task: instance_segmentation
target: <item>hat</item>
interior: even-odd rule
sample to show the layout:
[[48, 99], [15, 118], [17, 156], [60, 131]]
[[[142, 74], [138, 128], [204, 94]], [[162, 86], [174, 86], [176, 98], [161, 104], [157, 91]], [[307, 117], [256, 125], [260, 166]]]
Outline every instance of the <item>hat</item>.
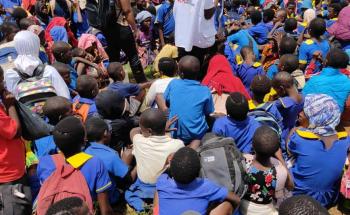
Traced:
[[141, 11], [141, 12], [137, 14], [136, 19], [137, 23], [140, 24], [144, 21], [149, 18], [152, 18], [152, 14], [150, 12], [146, 11]]

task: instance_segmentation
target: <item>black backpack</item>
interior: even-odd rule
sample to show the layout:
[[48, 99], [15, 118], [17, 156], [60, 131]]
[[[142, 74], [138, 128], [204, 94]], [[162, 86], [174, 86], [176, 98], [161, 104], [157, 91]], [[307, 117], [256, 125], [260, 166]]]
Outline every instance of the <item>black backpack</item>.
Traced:
[[243, 197], [247, 190], [247, 178], [246, 165], [245, 160], [232, 138], [220, 137], [212, 133], [207, 133], [203, 138], [201, 142], [201, 146], [197, 150], [200, 158], [201, 164], [201, 177], [210, 179], [220, 185], [226, 187], [229, 191], [233, 191], [237, 196]]
[[87, 17], [89, 24], [89, 25], [102, 31], [108, 30], [108, 26], [119, 17], [116, 16], [116, 12], [115, 1], [113, 0], [87, 0], [86, 7]]

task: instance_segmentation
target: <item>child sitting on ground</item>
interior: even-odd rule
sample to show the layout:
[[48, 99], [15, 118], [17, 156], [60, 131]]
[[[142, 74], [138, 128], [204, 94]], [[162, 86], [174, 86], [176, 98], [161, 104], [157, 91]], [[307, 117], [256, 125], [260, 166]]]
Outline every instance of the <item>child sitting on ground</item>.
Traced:
[[79, 95], [76, 96], [73, 100], [73, 110], [75, 114], [80, 116], [84, 122], [86, 121], [87, 117], [96, 116], [97, 116], [97, 110], [94, 99], [98, 93], [99, 91], [98, 84], [96, 79], [90, 76], [86, 75], [82, 75], [78, 77], [77, 82], [77, 89], [76, 89]]
[[74, 67], [79, 75], [82, 75], [87, 74], [96, 78], [98, 78], [98, 74], [101, 73], [102, 73], [102, 71], [99, 66], [95, 63], [93, 63], [93, 56], [85, 51], [84, 49], [80, 48], [74, 48], [72, 51], [72, 56], [75, 64]]
[[211, 202], [223, 203], [212, 210], [210, 214], [232, 214], [233, 210], [239, 205], [240, 199], [233, 192], [229, 192], [226, 188], [219, 186], [207, 179], [199, 178], [200, 169], [201, 167], [200, 160], [196, 151], [188, 147], [185, 147], [178, 150], [173, 156], [170, 162], [169, 173], [167, 174], [162, 174], [158, 179], [156, 187], [157, 191], [155, 195], [154, 204], [154, 215], [163, 214], [191, 214], [201, 214], [207, 214], [209, 205]]
[[296, 55], [290, 54], [286, 54], [281, 56], [279, 61], [278, 70], [281, 72], [286, 72], [290, 74], [295, 80], [297, 85], [297, 89], [300, 91], [302, 90], [305, 84], [305, 77], [303, 71], [300, 70], [298, 64], [298, 59]]
[[138, 179], [129, 189], [125, 194], [125, 197], [127, 201], [133, 208], [139, 212], [144, 210], [144, 205], [140, 204], [148, 199], [153, 199], [154, 192], [157, 179], [165, 169], [163, 168], [168, 156], [184, 146], [183, 142], [181, 140], [175, 139], [165, 135], [167, 120], [166, 115], [161, 110], [152, 108], [142, 112], [140, 120], [140, 127], [131, 130], [130, 134], [133, 144], [133, 153], [136, 159], [137, 167], [137, 173]]
[[254, 38], [259, 45], [263, 45], [267, 43], [268, 42], [268, 38], [267, 38], [269, 31], [262, 21], [262, 15], [260, 11], [256, 10], [255, 10], [249, 14], [251, 19], [252, 25], [248, 30], [249, 34]]
[[103, 120], [97, 117], [92, 117], [87, 120], [85, 124], [86, 128], [88, 142], [84, 150], [85, 153], [92, 155], [98, 158], [102, 161], [109, 173], [110, 177], [112, 180], [112, 188], [109, 194], [109, 200], [111, 204], [115, 204], [118, 200], [120, 195], [117, 187], [122, 187], [124, 188], [133, 183], [136, 177], [136, 169], [130, 168], [128, 167], [132, 164], [133, 157], [131, 153], [131, 149], [125, 149], [122, 154], [122, 160], [119, 156], [118, 152], [107, 146], [110, 144], [111, 134], [108, 127], [107, 123]]
[[252, 139], [256, 129], [261, 126], [253, 117], [247, 116], [249, 110], [248, 103], [247, 99], [240, 93], [236, 92], [230, 94], [226, 101], [227, 116], [221, 117], [216, 120], [213, 126], [212, 132], [220, 136], [229, 137], [233, 138], [239, 150], [244, 153], [252, 153]]
[[[85, 182], [89, 189], [93, 201], [97, 201], [102, 215], [107, 215], [112, 214], [112, 210], [108, 200], [108, 193], [111, 188], [111, 181], [109, 177], [108, 172], [101, 161], [97, 158], [80, 151], [84, 145], [86, 136], [84, 127], [81, 120], [73, 116], [69, 116], [60, 121], [55, 127], [53, 132], [54, 142], [62, 153], [57, 155], [56, 155], [58, 159], [64, 159], [67, 163], [80, 170], [85, 179]], [[56, 167], [52, 156], [45, 156], [40, 159], [37, 171], [41, 183], [44, 183], [56, 169]], [[79, 183], [84, 183], [84, 181], [80, 181]], [[40, 205], [40, 201], [38, 201], [38, 205]], [[40, 198], [40, 192], [39, 194], [39, 200]]]
[[[272, 203], [274, 198], [283, 196], [283, 191], [285, 187], [292, 191], [294, 185], [279, 149], [279, 138], [275, 131], [273, 131], [269, 126], [261, 126], [256, 131], [253, 138], [253, 148], [256, 155], [245, 155], [248, 173], [248, 190], [241, 202], [240, 212], [244, 215], [255, 214], [278, 214]], [[273, 157], [278, 154], [277, 159]]]
[[73, 98], [79, 94], [75, 91], [76, 89], [74, 88], [73, 90], [71, 83], [71, 79], [70, 70], [69, 66], [63, 63], [57, 62], [53, 63], [52, 66], [56, 69], [63, 79], [68, 87], [70, 94], [71, 98]]
[[244, 85], [248, 92], [250, 92], [250, 89], [251, 83], [253, 79], [256, 75], [263, 75], [264, 73], [261, 63], [257, 62], [256, 61], [256, 56], [255, 56], [252, 48], [248, 46], [246, 46], [242, 48], [240, 52], [242, 57], [244, 61], [242, 64], [238, 65], [236, 69], [235, 70], [237, 75], [242, 81]]

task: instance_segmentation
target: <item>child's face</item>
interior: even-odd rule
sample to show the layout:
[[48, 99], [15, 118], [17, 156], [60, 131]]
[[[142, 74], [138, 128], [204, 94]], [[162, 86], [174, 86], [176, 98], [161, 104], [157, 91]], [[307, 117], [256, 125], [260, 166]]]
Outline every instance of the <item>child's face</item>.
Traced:
[[151, 25], [151, 18], [147, 18], [146, 20], [142, 22], [142, 26], [147, 29], [149, 29]]
[[69, 69], [65, 69], [67, 70], [59, 71], [59, 73], [67, 85], [69, 85], [71, 82], [70, 73]]
[[309, 126], [309, 122], [306, 116], [305, 115], [304, 111], [303, 111], [299, 113], [298, 118], [299, 125], [305, 128], [307, 128]]
[[328, 15], [330, 19], [337, 17], [336, 16], [336, 15], [333, 8], [331, 7], [328, 8], [329, 15]]
[[123, 81], [124, 80], [126, 75], [124, 69], [125, 68], [121, 68], [118, 74], [119, 77], [118, 77], [120, 81]]
[[295, 5], [289, 5], [287, 8], [287, 14], [290, 15], [294, 14], [295, 12]]

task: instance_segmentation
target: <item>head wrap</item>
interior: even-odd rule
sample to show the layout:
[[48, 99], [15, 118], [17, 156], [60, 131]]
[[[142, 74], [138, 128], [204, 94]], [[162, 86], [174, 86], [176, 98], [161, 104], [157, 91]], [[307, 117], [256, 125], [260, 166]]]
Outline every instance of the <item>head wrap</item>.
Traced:
[[311, 9], [307, 9], [304, 13], [303, 18], [304, 23], [305, 23], [309, 24], [312, 20], [316, 18], [316, 14], [315, 10]]
[[27, 74], [31, 76], [32, 75], [34, 71], [41, 62], [39, 58], [40, 40], [38, 36], [32, 32], [30, 31], [20, 31], [15, 35], [14, 40], [15, 49], [16, 49], [18, 55], [15, 61], [14, 62], [15, 67], [21, 71], [22, 72]]
[[137, 23], [140, 24], [144, 21], [149, 18], [152, 18], [152, 14], [150, 12], [146, 11], [141, 11], [141, 12], [137, 14], [136, 19]]
[[80, 38], [79, 39], [78, 43], [78, 47], [81, 48], [85, 50], [93, 45], [93, 43], [96, 43], [98, 51], [99, 51], [99, 55], [101, 56], [103, 60], [105, 60], [109, 58], [105, 50], [100, 42], [95, 35], [91, 34], [82, 34]]
[[60, 26], [56, 26], [54, 27], [50, 30], [50, 34], [54, 42], [62, 41], [68, 43], [68, 35], [66, 30], [65, 27]]
[[318, 135], [323, 136], [330, 136], [336, 134], [335, 128], [339, 124], [340, 120], [341, 113], [338, 105], [335, 100], [331, 97], [327, 95], [323, 94], [310, 94], [305, 97], [304, 108], [304, 112], [309, 121], [309, 125], [308, 130]]

